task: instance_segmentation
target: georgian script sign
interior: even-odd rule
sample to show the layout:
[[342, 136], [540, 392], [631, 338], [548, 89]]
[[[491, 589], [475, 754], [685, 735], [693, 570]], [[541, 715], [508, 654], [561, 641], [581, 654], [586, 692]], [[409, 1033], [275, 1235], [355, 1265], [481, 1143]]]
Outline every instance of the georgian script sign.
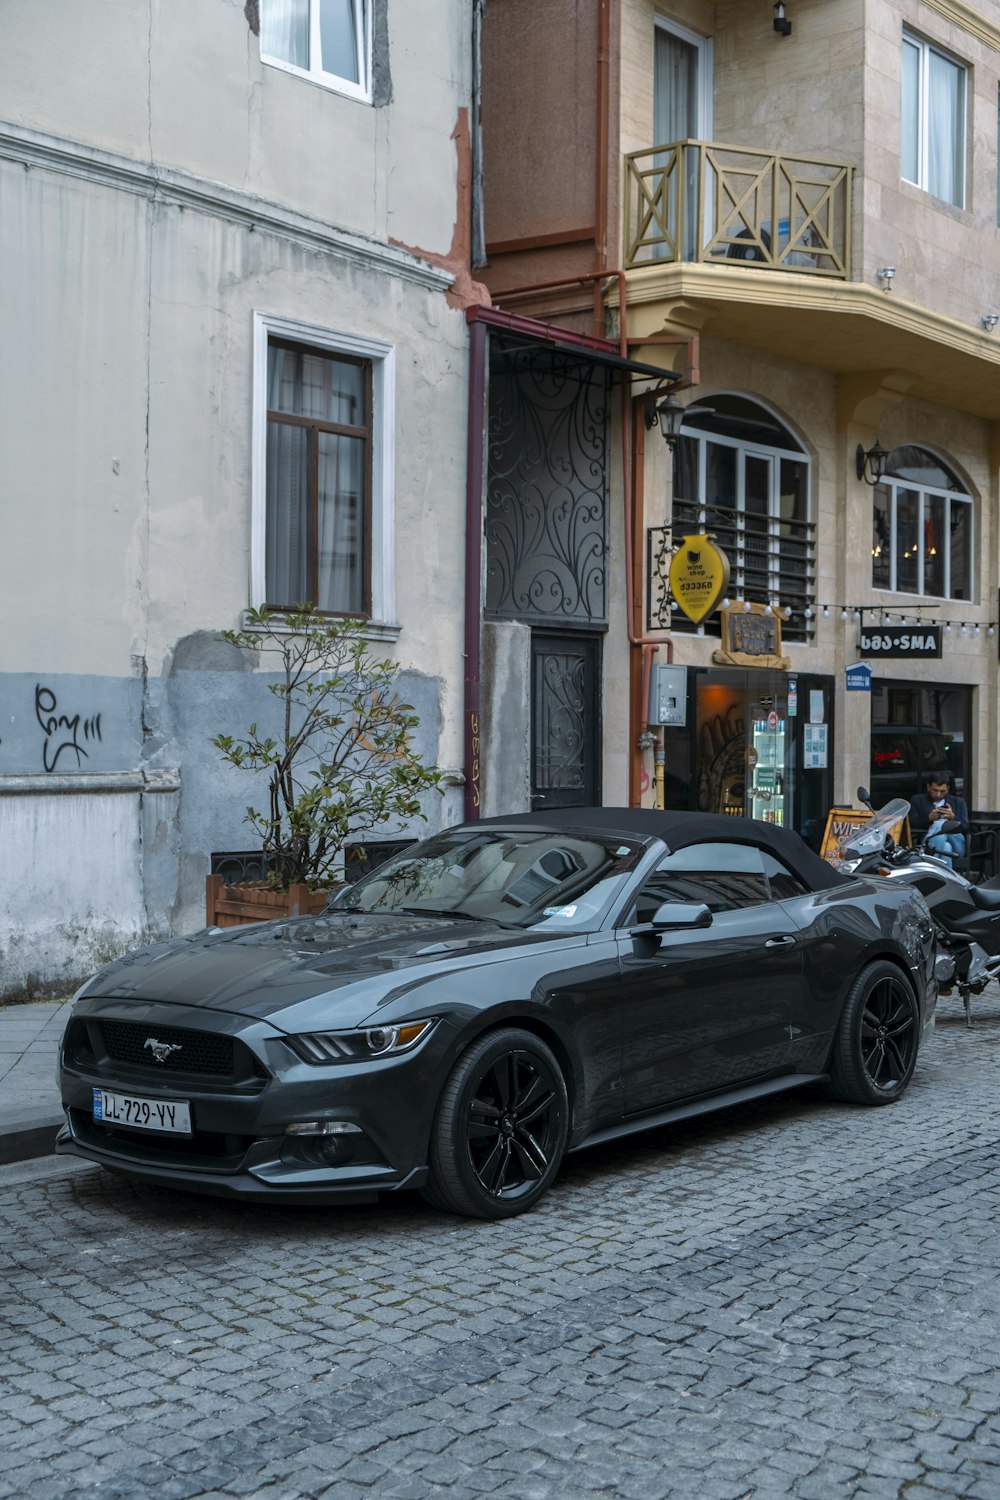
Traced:
[[713, 652], [713, 663], [788, 669], [791, 659], [782, 655], [781, 624], [779, 615], [767, 612], [766, 606], [756, 603], [747, 611], [741, 604], [720, 610], [722, 629], [722, 648]]
[[683, 536], [669, 567], [669, 580], [671, 592], [679, 607], [693, 623], [698, 624], [715, 608], [724, 595], [729, 582], [730, 568], [728, 556], [705, 534]]
[[860, 654], [864, 657], [940, 658], [942, 654], [941, 627], [936, 625], [923, 625], [910, 627], [877, 626], [862, 628], [859, 643]]

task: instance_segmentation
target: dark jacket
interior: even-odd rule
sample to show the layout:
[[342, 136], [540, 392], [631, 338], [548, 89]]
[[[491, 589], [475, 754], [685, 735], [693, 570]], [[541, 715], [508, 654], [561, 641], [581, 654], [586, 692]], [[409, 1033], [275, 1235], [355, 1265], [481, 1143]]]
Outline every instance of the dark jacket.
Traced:
[[[926, 792], [919, 792], [911, 799], [910, 816], [911, 831], [915, 834], [923, 835], [933, 820], [939, 816], [937, 810], [933, 808], [932, 800]], [[951, 808], [955, 818], [961, 824], [961, 833], [969, 835], [969, 814], [967, 804], [963, 798], [952, 793], [948, 793], [945, 800]]]

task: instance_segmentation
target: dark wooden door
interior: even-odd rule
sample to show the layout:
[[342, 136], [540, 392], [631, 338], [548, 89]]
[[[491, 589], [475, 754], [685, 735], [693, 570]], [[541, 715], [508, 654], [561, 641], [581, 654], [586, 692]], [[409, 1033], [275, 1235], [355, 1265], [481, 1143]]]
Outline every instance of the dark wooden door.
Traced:
[[532, 632], [531, 788], [533, 809], [543, 811], [550, 808], [596, 805], [600, 803], [600, 736], [599, 707], [600, 637], [575, 633]]

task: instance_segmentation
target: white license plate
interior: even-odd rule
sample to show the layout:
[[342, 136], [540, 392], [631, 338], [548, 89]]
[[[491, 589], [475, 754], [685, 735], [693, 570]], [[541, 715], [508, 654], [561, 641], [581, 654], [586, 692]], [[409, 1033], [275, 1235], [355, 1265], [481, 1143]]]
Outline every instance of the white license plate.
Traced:
[[189, 1102], [151, 1099], [117, 1093], [93, 1087], [93, 1119], [104, 1123], [122, 1125], [135, 1129], [192, 1135]]

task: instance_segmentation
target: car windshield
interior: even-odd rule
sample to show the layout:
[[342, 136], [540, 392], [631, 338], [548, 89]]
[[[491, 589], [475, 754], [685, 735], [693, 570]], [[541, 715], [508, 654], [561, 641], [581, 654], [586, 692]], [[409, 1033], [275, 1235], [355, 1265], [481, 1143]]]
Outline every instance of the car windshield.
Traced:
[[568, 832], [503, 829], [456, 830], [431, 838], [395, 857], [339, 893], [329, 909], [369, 912], [404, 911], [498, 922], [508, 926], [570, 930], [592, 928], [614, 898], [644, 849], [638, 842], [613, 838], [606, 840]]

